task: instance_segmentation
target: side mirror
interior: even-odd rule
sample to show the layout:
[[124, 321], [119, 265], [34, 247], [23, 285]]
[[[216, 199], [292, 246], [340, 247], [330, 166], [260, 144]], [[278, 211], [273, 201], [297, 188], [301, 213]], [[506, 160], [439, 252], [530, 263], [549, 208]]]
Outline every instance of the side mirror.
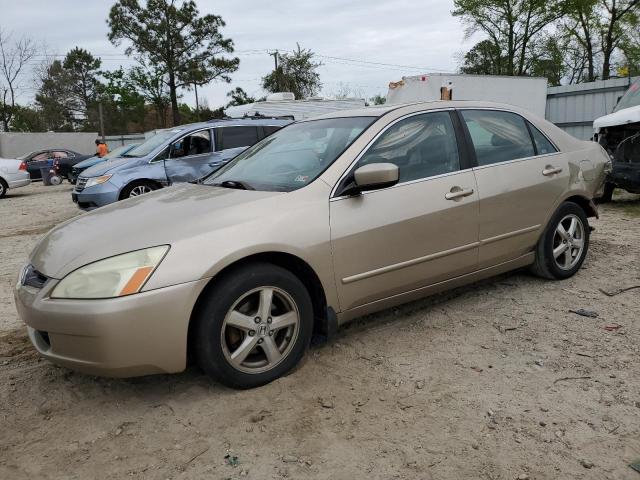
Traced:
[[399, 170], [397, 165], [390, 163], [373, 163], [357, 168], [354, 173], [354, 180], [344, 188], [340, 195], [356, 195], [362, 192], [385, 188], [395, 185], [399, 180]]

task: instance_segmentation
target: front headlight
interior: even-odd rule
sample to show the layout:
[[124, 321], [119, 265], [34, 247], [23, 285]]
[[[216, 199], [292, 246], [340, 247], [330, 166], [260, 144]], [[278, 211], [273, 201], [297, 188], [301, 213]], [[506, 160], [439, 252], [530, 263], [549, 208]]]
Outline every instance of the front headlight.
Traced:
[[164, 245], [136, 251], [116, 256], [95, 262], [82, 267], [70, 273], [58, 283], [51, 294], [51, 298], [84, 299], [113, 298], [138, 293], [160, 263], [169, 249], [169, 245]]
[[85, 189], [86, 188], [104, 183], [108, 181], [112, 176], [111, 174], [106, 174], [108, 175], [104, 175], [97, 177], [90, 177], [85, 185]]

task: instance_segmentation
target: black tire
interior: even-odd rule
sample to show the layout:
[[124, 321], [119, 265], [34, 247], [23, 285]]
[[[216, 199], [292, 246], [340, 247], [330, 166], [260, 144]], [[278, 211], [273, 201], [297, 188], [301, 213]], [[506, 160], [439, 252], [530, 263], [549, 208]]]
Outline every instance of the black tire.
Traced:
[[155, 183], [148, 181], [142, 180], [140, 181], [135, 181], [126, 186], [122, 191], [120, 195], [121, 200], [131, 197], [134, 190], [139, 187], [143, 187], [148, 189], [151, 191], [157, 190], [160, 187]]
[[607, 182], [606, 182], [604, 186], [603, 195], [599, 198], [597, 200], [599, 204], [608, 203], [612, 201], [612, 196], [615, 189], [615, 184]]
[[[565, 202], [559, 207], [550, 220], [537, 245], [535, 251], [535, 262], [529, 269], [536, 275], [548, 279], [565, 279], [571, 277], [580, 269], [588, 251], [589, 243], [590, 229], [587, 217], [584, 210], [578, 205], [572, 202]], [[554, 256], [554, 247], [559, 238], [556, 233], [559, 223], [568, 217], [569, 215], [581, 222], [582, 226], [582, 236], [583, 247], [580, 253], [576, 252], [575, 261], [570, 268], [561, 268], [558, 264]]]
[[70, 184], [75, 185], [76, 181], [76, 180], [70, 172], [67, 176], [67, 180], [68, 180]]
[[[241, 389], [253, 388], [264, 385], [282, 376], [296, 366], [303, 357], [309, 345], [313, 327], [313, 310], [310, 295], [300, 280], [290, 272], [276, 265], [265, 263], [253, 263], [235, 269], [223, 275], [209, 290], [205, 292], [193, 321], [192, 334], [192, 344], [198, 364], [210, 377], [229, 387]], [[254, 290], [267, 286], [276, 288], [286, 293], [295, 303], [298, 312], [297, 335], [290, 340], [281, 359], [273, 367], [269, 367], [265, 349], [257, 344], [252, 350], [254, 357], [264, 355], [268, 370], [254, 373], [240, 370], [227, 358], [232, 349], [222, 345], [227, 343], [226, 330], [224, 341], [222, 331], [227, 315], [238, 301]], [[238, 343], [248, 340], [248, 336], [260, 338], [257, 326], [253, 335], [246, 334]], [[275, 342], [278, 333], [273, 338]]]
[[3, 198], [6, 194], [8, 190], [8, 186], [4, 179], [0, 178], [0, 198]]

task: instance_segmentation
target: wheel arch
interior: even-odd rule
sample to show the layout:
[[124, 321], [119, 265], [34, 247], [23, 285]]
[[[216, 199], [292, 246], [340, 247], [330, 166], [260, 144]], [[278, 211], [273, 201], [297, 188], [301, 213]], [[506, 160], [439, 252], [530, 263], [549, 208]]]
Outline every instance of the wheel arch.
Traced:
[[578, 205], [584, 210], [587, 217], [590, 218], [594, 217], [599, 219], [599, 214], [596, 206], [593, 200], [581, 195], [574, 195], [564, 199], [562, 203], [567, 202], [572, 202]]
[[192, 359], [193, 332], [194, 320], [201, 308], [204, 300], [223, 277], [230, 271], [245, 265], [253, 263], [269, 263], [284, 268], [296, 276], [303, 284], [311, 297], [314, 315], [314, 321], [313, 330], [314, 334], [328, 335], [334, 332], [337, 327], [337, 320], [332, 308], [328, 306], [325, 290], [319, 277], [313, 268], [303, 259], [293, 254], [277, 251], [269, 251], [250, 255], [237, 260], [226, 266], [213, 276], [198, 297], [191, 314], [189, 322], [187, 348], [187, 359], [190, 364]]
[[150, 178], [137, 178], [130, 181], [123, 185], [120, 189], [119, 196], [119, 200], [123, 200], [123, 192], [132, 185], [144, 183], [149, 183], [155, 185], [158, 189], [163, 188], [164, 185], [158, 181]]

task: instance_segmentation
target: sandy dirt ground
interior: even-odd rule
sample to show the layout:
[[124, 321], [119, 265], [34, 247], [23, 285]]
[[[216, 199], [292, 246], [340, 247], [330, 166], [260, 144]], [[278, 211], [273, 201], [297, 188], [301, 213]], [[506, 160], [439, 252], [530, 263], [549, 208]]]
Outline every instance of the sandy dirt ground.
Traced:
[[[121, 380], [94, 378], [40, 360], [29, 344], [15, 312], [11, 290], [17, 272], [40, 235], [50, 227], [79, 213], [69, 199], [70, 186], [46, 187], [36, 185], [15, 191], [0, 202], [0, 453], [0, 479], [64, 478], [217, 479], [555, 479], [640, 479], [628, 464], [640, 457], [640, 289], [610, 297], [599, 291], [640, 284], [640, 198], [627, 196], [601, 208], [602, 218], [594, 221], [591, 250], [583, 269], [574, 278], [561, 282], [544, 281], [519, 271], [364, 318], [346, 327], [329, 343], [312, 347], [305, 361], [290, 375], [262, 388], [239, 393], [210, 382], [196, 367], [177, 375]], [[597, 312], [597, 319], [569, 312], [580, 308]]]

